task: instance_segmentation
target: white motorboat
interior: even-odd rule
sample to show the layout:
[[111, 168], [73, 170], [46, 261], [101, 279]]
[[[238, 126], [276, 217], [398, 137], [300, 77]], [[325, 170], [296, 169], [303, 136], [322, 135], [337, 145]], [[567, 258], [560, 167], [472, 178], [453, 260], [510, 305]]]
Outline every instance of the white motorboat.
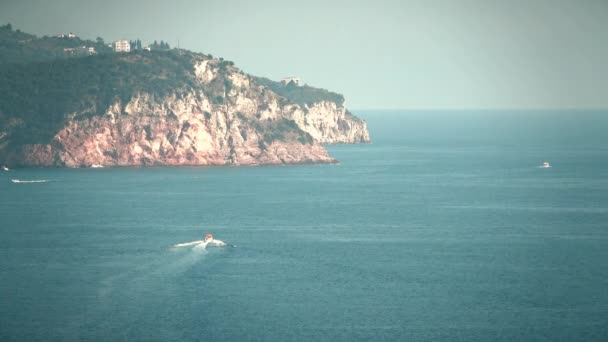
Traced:
[[[182, 247], [193, 246], [199, 248], [203, 248], [203, 249], [210, 245], [213, 246], [224, 247], [228, 245], [224, 242], [220, 240], [214, 239], [213, 235], [209, 233], [207, 233], [204, 240], [200, 240], [184, 243], [177, 244], [172, 247]], [[235, 246], [231, 245], [229, 245], [233, 247]]]

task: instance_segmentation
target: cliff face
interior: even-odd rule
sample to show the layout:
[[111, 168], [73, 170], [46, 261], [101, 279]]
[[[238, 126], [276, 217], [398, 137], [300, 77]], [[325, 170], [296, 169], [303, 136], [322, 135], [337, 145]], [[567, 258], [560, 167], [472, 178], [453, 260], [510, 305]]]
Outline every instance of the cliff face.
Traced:
[[145, 95], [135, 98], [126, 105], [127, 112], [122, 113], [118, 103], [110, 108], [106, 115], [77, 120], [69, 120], [68, 124], [60, 130], [49, 144], [27, 144], [11, 156], [8, 163], [14, 165], [79, 167], [97, 164], [110, 166], [158, 165], [200, 165], [310, 163], [334, 162], [322, 146], [315, 144], [304, 144], [297, 141], [264, 141], [264, 135], [251, 126], [246, 119], [234, 111], [210, 110], [207, 115], [199, 109], [208, 102], [196, 100], [196, 94], [190, 94], [182, 99], [168, 98], [159, 103]]
[[306, 106], [307, 111], [303, 110], [299, 108], [294, 111], [292, 118], [298, 125], [303, 130], [311, 135], [315, 141], [325, 144], [348, 143], [352, 144], [359, 143], [369, 143], [370, 139], [367, 127], [366, 122], [354, 116], [348, 112], [344, 106], [328, 101], [316, 102], [311, 106]]
[[63, 121], [46, 141], [21, 143], [18, 135], [27, 132], [27, 124], [19, 121], [18, 116], [4, 116], [0, 130], [0, 161], [13, 166], [51, 166], [84, 167], [96, 164], [111, 166], [152, 165], [233, 165], [297, 163], [335, 163], [320, 143], [357, 143], [370, 141], [365, 122], [353, 116], [340, 104], [324, 101], [303, 107], [275, 93], [232, 65], [218, 60], [198, 56], [191, 61], [193, 86], [160, 95], [140, 90], [125, 99], [115, 98], [101, 114], [90, 114], [90, 107], [62, 114]]

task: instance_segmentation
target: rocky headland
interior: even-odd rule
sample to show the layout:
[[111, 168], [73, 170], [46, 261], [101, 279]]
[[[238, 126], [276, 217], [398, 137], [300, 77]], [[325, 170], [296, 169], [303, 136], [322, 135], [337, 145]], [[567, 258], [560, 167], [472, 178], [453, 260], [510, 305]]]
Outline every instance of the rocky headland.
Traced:
[[92, 165], [115, 166], [182, 165], [229, 165], [323, 163], [335, 162], [321, 144], [344, 143], [365, 143], [370, 141], [365, 122], [348, 112], [341, 95], [321, 89], [277, 82], [248, 75], [228, 61], [184, 50], [142, 51], [37, 62], [18, 65], [5, 63], [0, 66], [0, 147], [0, 163], [11, 167], [28, 166], [88, 167]]

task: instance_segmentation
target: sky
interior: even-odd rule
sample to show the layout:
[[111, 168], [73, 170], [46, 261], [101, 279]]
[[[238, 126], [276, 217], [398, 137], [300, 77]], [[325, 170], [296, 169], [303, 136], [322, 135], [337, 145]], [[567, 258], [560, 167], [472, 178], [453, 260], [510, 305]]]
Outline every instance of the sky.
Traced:
[[591, 109], [608, 108], [608, 0], [458, 0], [395, 1], [267, 0], [178, 0], [166, 1], [144, 0], [0, 0], [0, 24], [11, 23], [14, 28], [39, 35], [73, 32], [84, 38], [94, 39], [100, 35], [107, 41], [119, 39], [141, 39], [144, 43], [163, 40], [193, 51], [207, 53], [233, 61], [245, 72], [274, 79], [297, 75], [305, 83], [344, 94], [350, 109]]

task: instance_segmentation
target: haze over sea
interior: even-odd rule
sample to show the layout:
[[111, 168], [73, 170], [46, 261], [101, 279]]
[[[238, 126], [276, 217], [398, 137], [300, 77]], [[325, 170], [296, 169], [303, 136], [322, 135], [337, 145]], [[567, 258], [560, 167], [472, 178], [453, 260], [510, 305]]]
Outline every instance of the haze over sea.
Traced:
[[[327, 147], [340, 164], [254, 167], [184, 167], [72, 169], [18, 169], [0, 173], [0, 341], [163, 341], [167, 340], [242, 341], [355, 341], [359, 340], [464, 341], [607, 341], [608, 333], [608, 113], [600, 111], [480, 111], [428, 112], [371, 111], [355, 113], [367, 119], [373, 144]], [[236, 248], [170, 248], [174, 244], [201, 239], [207, 231]], [[50, 181], [43, 183], [11, 183], [10, 179]], [[551, 162], [553, 168], [539, 168], [543, 161]]]

